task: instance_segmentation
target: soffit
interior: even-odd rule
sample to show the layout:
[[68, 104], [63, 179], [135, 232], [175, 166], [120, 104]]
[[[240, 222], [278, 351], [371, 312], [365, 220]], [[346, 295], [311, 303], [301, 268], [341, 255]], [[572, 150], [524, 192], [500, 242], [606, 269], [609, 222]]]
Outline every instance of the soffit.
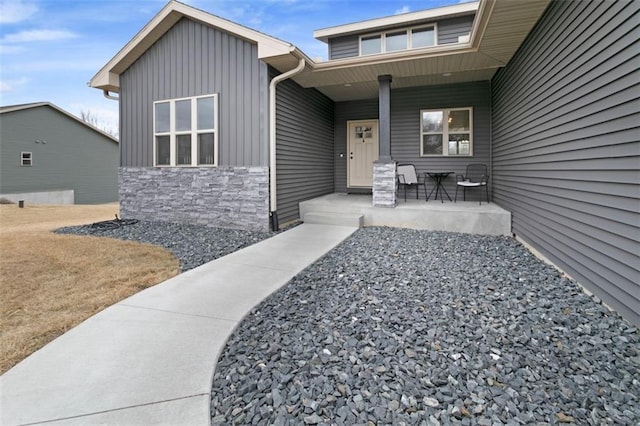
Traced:
[[446, 45], [413, 51], [406, 51], [380, 55], [315, 63], [293, 79], [304, 87], [315, 87], [335, 101], [374, 98], [378, 96], [378, 76], [388, 74], [392, 76], [392, 88], [397, 88], [490, 80], [498, 69], [506, 65], [517, 50], [548, 4], [550, 0], [530, 0], [526, 2], [503, 0], [484, 0], [480, 2], [469, 43]]
[[496, 0], [483, 35], [478, 46], [478, 50], [506, 64], [515, 53], [549, 4], [551, 0], [534, 0], [520, 1]]

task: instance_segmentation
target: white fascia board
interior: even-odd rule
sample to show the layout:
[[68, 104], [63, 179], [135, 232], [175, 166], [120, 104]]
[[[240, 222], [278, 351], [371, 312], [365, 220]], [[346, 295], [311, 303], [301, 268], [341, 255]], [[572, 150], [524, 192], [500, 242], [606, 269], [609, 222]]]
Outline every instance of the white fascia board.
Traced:
[[401, 25], [408, 25], [417, 21], [436, 20], [458, 15], [473, 13], [478, 9], [479, 1], [475, 2], [471, 2], [414, 12], [407, 13], [353, 23], [316, 30], [313, 34], [316, 39], [325, 42], [330, 38], [358, 33], [369, 32]]
[[258, 48], [258, 59], [290, 53], [294, 49], [291, 44], [235, 23], [176, 1], [172, 0], [133, 37], [88, 83], [90, 87], [109, 90], [117, 92], [119, 88], [119, 74], [132, 64], [154, 43], [159, 39], [180, 19], [184, 17], [206, 24], [232, 34], [238, 37], [257, 44]]

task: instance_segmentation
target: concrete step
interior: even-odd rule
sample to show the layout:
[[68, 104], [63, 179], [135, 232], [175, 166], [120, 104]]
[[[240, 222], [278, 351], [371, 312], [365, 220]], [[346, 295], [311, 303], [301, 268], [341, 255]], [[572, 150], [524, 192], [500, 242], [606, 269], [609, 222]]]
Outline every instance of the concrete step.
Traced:
[[306, 212], [303, 217], [303, 222], [313, 224], [319, 224], [345, 226], [363, 227], [364, 221], [364, 217], [362, 214], [350, 213], [320, 212]]

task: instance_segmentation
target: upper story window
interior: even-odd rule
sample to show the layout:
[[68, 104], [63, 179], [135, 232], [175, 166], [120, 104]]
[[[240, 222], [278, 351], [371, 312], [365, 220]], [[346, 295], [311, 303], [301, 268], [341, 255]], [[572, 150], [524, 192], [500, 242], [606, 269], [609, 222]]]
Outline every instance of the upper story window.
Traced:
[[33, 162], [33, 157], [32, 152], [21, 152], [21, 166], [32, 166]]
[[360, 56], [387, 52], [391, 52], [409, 49], [413, 49], [427, 47], [435, 45], [435, 24], [431, 26], [389, 31], [376, 34], [366, 35], [360, 37]]
[[159, 101], [154, 102], [154, 165], [159, 166], [208, 166], [217, 165], [218, 149], [218, 122], [217, 118], [218, 104], [218, 95], [210, 95]]
[[472, 108], [457, 108], [455, 109], [427, 110], [420, 110], [421, 126], [421, 156], [473, 156]]

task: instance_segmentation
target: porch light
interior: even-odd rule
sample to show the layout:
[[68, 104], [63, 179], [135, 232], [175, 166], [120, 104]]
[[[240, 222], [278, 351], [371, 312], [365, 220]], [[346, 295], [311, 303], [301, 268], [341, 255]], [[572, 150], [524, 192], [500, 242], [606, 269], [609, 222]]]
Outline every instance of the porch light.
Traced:
[[351, 84], [350, 83], [346, 83], [345, 82], [344, 87], [351, 87]]
[[447, 73], [443, 73], [442, 76], [445, 77], [450, 77], [452, 74], [449, 72], [445, 72]]

